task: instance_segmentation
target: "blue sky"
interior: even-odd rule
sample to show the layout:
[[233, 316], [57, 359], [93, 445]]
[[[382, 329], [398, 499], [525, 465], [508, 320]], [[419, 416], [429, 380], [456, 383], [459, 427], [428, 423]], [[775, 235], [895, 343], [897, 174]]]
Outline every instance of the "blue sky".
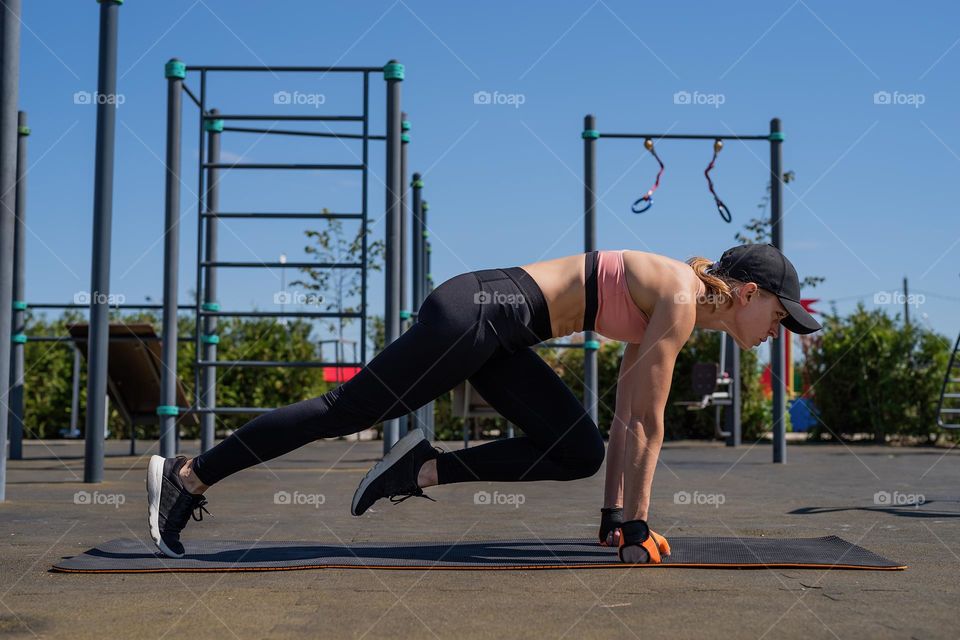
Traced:
[[[960, 223], [955, 192], [960, 161], [960, 127], [957, 117], [960, 11], [956, 3], [772, 1], [658, 3], [585, 1], [467, 3], [405, 0], [360, 3], [173, 0], [161, 3], [129, 0], [120, 8], [119, 84], [111, 284], [129, 303], [160, 298], [162, 284], [165, 84], [162, 64], [175, 55], [189, 64], [381, 65], [393, 57], [407, 66], [402, 101], [412, 123], [411, 168], [425, 173], [425, 198], [430, 201], [434, 276], [438, 282], [463, 271], [531, 262], [582, 251], [582, 118], [591, 112], [604, 132], [767, 133], [770, 117], [781, 117], [785, 133], [784, 167], [797, 175], [785, 193], [785, 251], [802, 275], [823, 275], [827, 282], [804, 295], [833, 301], [842, 313], [861, 301], [874, 308], [875, 293], [900, 289], [904, 275], [918, 298], [910, 316], [952, 337], [957, 330]], [[19, 103], [30, 116], [27, 276], [29, 301], [67, 302], [90, 285], [95, 109], [73, 97], [96, 89], [98, 6], [93, 0], [24, 2]], [[710, 142], [661, 142], [657, 149], [668, 166], [651, 212], [634, 216], [629, 205], [650, 186], [657, 166], [638, 141], [599, 141], [599, 246], [653, 251], [681, 259], [697, 254], [717, 258], [757, 209], [765, 191], [768, 145], [728, 141], [712, 177], [733, 215], [733, 225], [720, 220], [702, 174], [711, 154]], [[222, 181], [223, 210], [349, 208], [359, 203], [357, 174], [300, 175], [234, 172]], [[360, 83], [337, 79], [249, 77], [211, 81], [212, 105], [234, 113], [279, 112], [272, 95], [279, 90], [324, 95], [323, 104], [303, 106], [310, 113], [357, 113]], [[303, 255], [302, 224], [232, 221], [222, 233], [222, 259], [274, 261], [282, 251], [293, 260]], [[227, 160], [353, 162], [360, 147], [232, 134], [223, 141]], [[183, 218], [180, 300], [194, 287], [196, 109], [185, 101]], [[220, 276], [223, 308], [270, 308], [281, 274], [235, 270]], [[371, 208], [375, 236], [383, 234], [383, 160], [380, 148], [372, 148]], [[383, 82], [376, 79], [371, 97], [374, 131], [383, 131]], [[371, 280], [372, 312], [382, 309], [382, 282]], [[504, 104], [475, 104], [477, 91], [497, 92]], [[695, 104], [677, 104], [676, 93], [687, 92]]]

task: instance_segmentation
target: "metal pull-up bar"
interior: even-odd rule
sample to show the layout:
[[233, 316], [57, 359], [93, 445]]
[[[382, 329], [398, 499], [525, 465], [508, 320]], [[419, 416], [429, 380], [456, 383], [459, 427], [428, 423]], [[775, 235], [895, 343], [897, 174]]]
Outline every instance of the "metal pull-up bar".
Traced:
[[[771, 187], [771, 243], [778, 249], [783, 249], [782, 194], [782, 145], [784, 137], [779, 118], [770, 119], [769, 133], [756, 135], [722, 134], [630, 133], [604, 133], [597, 130], [596, 116], [586, 115], [581, 136], [584, 143], [584, 200], [585, 252], [596, 251], [596, 233], [597, 179], [596, 147], [598, 139], [641, 139], [645, 141], [674, 140], [710, 140], [767, 141], [770, 146], [769, 176]], [[786, 380], [783, 350], [783, 328], [772, 344], [771, 370], [773, 382], [773, 463], [786, 463], [785, 429], [786, 401]], [[597, 363], [596, 350], [599, 344], [593, 331], [584, 335], [584, 371], [585, 391], [584, 404], [590, 416], [596, 421], [598, 415], [597, 398]], [[709, 173], [713, 163], [705, 171], [710, 190], [723, 216], [725, 207], [713, 191]], [[714, 161], [720, 148], [714, 144]]]

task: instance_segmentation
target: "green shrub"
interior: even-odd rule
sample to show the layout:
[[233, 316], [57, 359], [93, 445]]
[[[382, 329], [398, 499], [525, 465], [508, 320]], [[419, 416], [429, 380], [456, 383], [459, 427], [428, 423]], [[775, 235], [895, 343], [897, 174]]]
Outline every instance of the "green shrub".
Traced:
[[808, 395], [812, 397], [819, 411], [820, 422], [811, 430], [811, 439], [846, 439], [858, 434], [870, 434], [876, 443], [886, 442], [890, 436], [910, 436], [930, 441], [937, 436], [936, 409], [941, 385], [952, 345], [945, 337], [912, 324], [904, 326], [881, 310], [868, 311], [859, 303], [855, 312], [845, 318], [827, 314], [823, 323], [824, 329], [808, 344], [804, 375], [811, 385]]

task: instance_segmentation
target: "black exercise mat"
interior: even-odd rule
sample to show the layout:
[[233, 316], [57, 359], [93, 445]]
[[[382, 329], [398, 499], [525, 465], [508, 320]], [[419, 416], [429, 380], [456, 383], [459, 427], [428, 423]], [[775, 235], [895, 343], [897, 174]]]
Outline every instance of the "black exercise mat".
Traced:
[[900, 570], [907, 568], [835, 536], [793, 539], [719, 537], [669, 537], [672, 553], [659, 565], [627, 565], [619, 562], [616, 549], [599, 546], [593, 539], [536, 539], [447, 542], [392, 543], [372, 542], [345, 545], [302, 542], [187, 540], [185, 544], [187, 555], [180, 559], [165, 558], [150, 544], [127, 538], [116, 539], [55, 564], [51, 570], [59, 572], [105, 573], [264, 571], [333, 568], [482, 570], [525, 569], [615, 568], [639, 567], [648, 568], [690, 567], [709, 568], [759, 568], [770, 567]]

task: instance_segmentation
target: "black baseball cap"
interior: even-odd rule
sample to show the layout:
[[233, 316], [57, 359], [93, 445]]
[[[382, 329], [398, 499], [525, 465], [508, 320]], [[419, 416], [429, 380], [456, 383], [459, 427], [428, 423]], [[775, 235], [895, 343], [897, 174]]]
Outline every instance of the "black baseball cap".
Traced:
[[771, 244], [749, 244], [733, 247], [724, 252], [719, 261], [713, 265], [711, 272], [717, 275], [727, 275], [743, 282], [753, 282], [778, 297], [788, 314], [781, 322], [784, 327], [797, 334], [808, 334], [820, 330], [821, 326], [803, 307], [800, 302], [800, 285], [796, 269], [781, 251]]

